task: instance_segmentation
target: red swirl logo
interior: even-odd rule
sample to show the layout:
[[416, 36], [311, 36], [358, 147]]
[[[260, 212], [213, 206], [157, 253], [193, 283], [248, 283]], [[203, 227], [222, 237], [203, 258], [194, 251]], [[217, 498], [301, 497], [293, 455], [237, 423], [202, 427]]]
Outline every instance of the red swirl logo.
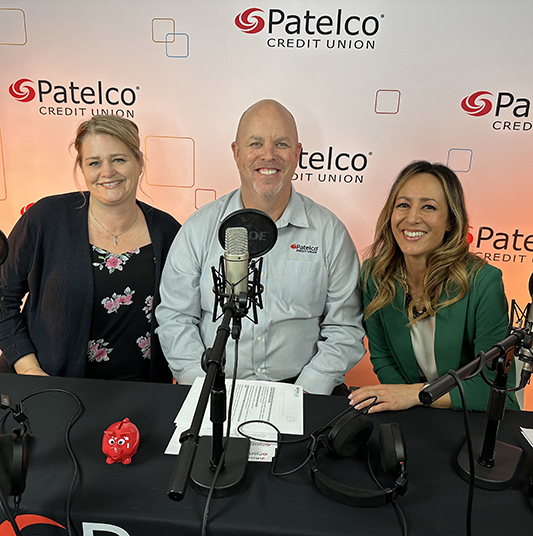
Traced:
[[[43, 516], [31, 514], [24, 514], [16, 516], [16, 520], [19, 530], [25, 529], [26, 527], [43, 524], [48, 525], [59, 527], [66, 530], [64, 526], [53, 520], [49, 518]], [[0, 524], [0, 536], [10, 536], [15, 534], [10, 524], [7, 520]], [[25, 530], [25, 535], [27, 532]]]
[[487, 95], [492, 97], [492, 93], [485, 91], [478, 91], [464, 98], [461, 102], [461, 106], [464, 111], [470, 115], [478, 117], [488, 114], [492, 108], [492, 104], [490, 100], [486, 98], [481, 98], [481, 96]]
[[253, 34], [258, 33], [265, 27], [265, 23], [262, 17], [258, 15], [251, 15], [257, 11], [263, 13], [263, 10], [259, 8], [249, 8], [235, 17], [235, 23], [238, 28], [243, 32], [249, 34]]
[[31, 206], [35, 204], [36, 203], [32, 202], [27, 205], [22, 207], [20, 211], [20, 214], [23, 215]]
[[28, 102], [34, 99], [36, 95], [35, 89], [31, 85], [27, 85], [34, 83], [29, 79], [20, 79], [9, 86], [9, 92], [12, 97], [21, 102]]
[[470, 229], [474, 229], [473, 228], [472, 226], [469, 226], [469, 231], [467, 237], [469, 245], [471, 245], [473, 243], [474, 239], [474, 237], [470, 231]]

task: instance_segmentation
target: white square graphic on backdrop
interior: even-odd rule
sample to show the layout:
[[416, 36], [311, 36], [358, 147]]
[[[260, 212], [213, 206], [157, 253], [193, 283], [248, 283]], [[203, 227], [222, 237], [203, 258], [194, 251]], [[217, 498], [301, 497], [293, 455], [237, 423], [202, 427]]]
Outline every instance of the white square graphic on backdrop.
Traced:
[[375, 114], [395, 114], [399, 112], [400, 104], [400, 98], [401, 94], [399, 90], [379, 90], [376, 92], [375, 105]]
[[455, 172], [469, 172], [471, 168], [473, 153], [473, 151], [469, 149], [453, 148], [448, 151], [448, 157], [447, 166]]
[[185, 58], [189, 56], [189, 35], [182, 33], [174, 33], [172, 34], [167, 34], [166, 39], [165, 45], [166, 49], [166, 56], [173, 58]]
[[216, 191], [213, 189], [197, 189], [195, 192], [195, 208], [198, 209], [204, 205], [212, 201], [216, 200]]
[[25, 45], [27, 41], [27, 37], [25, 17], [25, 13], [21, 9], [9, 8], [0, 8], [0, 45], [7, 45], [20, 46]]
[[170, 18], [153, 18], [152, 21], [152, 41], [156, 43], [167, 43], [167, 39], [171, 38], [169, 39], [172, 44], [174, 41], [175, 27], [175, 23], [174, 19]]
[[156, 136], [146, 136], [145, 141], [146, 171], [146, 181], [149, 186], [159, 186], [185, 188], [190, 188], [194, 186], [195, 182], [195, 143], [192, 138], [184, 137]]

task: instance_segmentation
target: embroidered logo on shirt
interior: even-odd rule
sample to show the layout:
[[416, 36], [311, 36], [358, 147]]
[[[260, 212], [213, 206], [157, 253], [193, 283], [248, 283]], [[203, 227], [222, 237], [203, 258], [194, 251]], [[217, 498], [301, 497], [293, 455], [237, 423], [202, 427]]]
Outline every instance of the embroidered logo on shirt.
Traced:
[[292, 244], [290, 247], [298, 253], [310, 253], [317, 254], [318, 252], [319, 246], [306, 245], [296, 244]]

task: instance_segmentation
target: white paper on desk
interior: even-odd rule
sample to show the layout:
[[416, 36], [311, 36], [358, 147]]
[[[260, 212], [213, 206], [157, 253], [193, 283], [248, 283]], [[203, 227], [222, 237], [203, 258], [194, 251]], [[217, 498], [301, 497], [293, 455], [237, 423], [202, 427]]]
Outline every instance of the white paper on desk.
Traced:
[[[283, 434], [303, 435], [303, 390], [300, 386], [275, 382], [244, 380], [237, 380], [235, 390], [230, 436], [238, 437], [237, 429], [238, 425], [246, 421], [257, 419], [272, 422]], [[166, 449], [165, 454], [178, 454], [181, 445], [179, 441], [182, 432], [190, 427], [203, 384], [203, 378], [197, 378], [190, 390], [175, 420], [176, 429]], [[268, 443], [276, 437], [275, 429], [259, 423], [252, 423], [247, 425], [243, 431], [249, 435], [263, 439], [263, 442], [252, 441], [249, 461], [270, 461], [275, 453], [276, 443]], [[211, 435], [211, 423], [209, 419], [210, 404], [208, 403], [200, 431], [200, 435]], [[231, 380], [226, 380], [227, 403], [229, 403], [231, 384]]]
[[533, 446], [533, 429], [529, 429], [521, 427], [520, 428], [521, 432], [529, 443], [532, 448]]

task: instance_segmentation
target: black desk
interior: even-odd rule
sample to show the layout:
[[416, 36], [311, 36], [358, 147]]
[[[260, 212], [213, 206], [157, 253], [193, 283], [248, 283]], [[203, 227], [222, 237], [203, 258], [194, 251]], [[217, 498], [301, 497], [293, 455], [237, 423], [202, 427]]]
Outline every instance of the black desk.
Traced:
[[[130, 536], [199, 535], [205, 499], [189, 489], [184, 500], [177, 504], [165, 495], [176, 458], [162, 454], [174, 430], [173, 421], [188, 391], [185, 387], [166, 385], [56, 378], [42, 378], [0, 374], [0, 392], [9, 395], [13, 404], [34, 391], [47, 388], [63, 388], [78, 394], [86, 410], [72, 430], [72, 444], [81, 465], [81, 478], [74, 495], [72, 517], [78, 534], [82, 534], [82, 523], [106, 523], [120, 527]], [[370, 509], [354, 508], [339, 504], [322, 495], [311, 481], [308, 466], [292, 476], [276, 478], [269, 474], [270, 464], [250, 463], [245, 489], [233, 497], [214, 500], [210, 511], [209, 534], [238, 536], [355, 534], [360, 535], [401, 535], [401, 530], [395, 513], [391, 505]], [[456, 455], [464, 441], [462, 414], [453, 411], [414, 408], [405, 412], [382, 414], [372, 417], [377, 422], [397, 421], [401, 424], [407, 444], [409, 480], [407, 492], [399, 501], [408, 522], [409, 534], [416, 536], [444, 536], [465, 534], [467, 486], [454, 469]], [[34, 435], [30, 455], [30, 470], [20, 512], [43, 515], [66, 526], [65, 506], [72, 475], [72, 467], [63, 438], [66, 425], [76, 406], [69, 396], [57, 393], [36, 396], [24, 403]], [[474, 534], [528, 534], [533, 528], [533, 502], [526, 496], [528, 476], [533, 474], [533, 452], [519, 431], [518, 425], [533, 428], [533, 413], [507, 411], [498, 438], [523, 448], [525, 455], [512, 489], [501, 491], [475, 490], [473, 522]], [[102, 435], [107, 426], [128, 416], [140, 429], [141, 445], [130, 466], [107, 465], [101, 449]], [[347, 406], [343, 397], [305, 396], [305, 428], [307, 433], [324, 424]], [[351, 459], [349, 471], [354, 470], [349, 482], [356, 487], [375, 489], [362, 462]], [[305, 454], [302, 446], [282, 452], [279, 470], [290, 468]], [[471, 414], [472, 431], [483, 434], [486, 420], [484, 414]], [[1, 433], [10, 431], [13, 421], [9, 418]], [[66, 531], [54, 528], [49, 534], [64, 536]], [[23, 534], [44, 534], [27, 528]], [[102, 530], [93, 536], [106, 536]], [[0, 520], [0, 535], [4, 528]]]

